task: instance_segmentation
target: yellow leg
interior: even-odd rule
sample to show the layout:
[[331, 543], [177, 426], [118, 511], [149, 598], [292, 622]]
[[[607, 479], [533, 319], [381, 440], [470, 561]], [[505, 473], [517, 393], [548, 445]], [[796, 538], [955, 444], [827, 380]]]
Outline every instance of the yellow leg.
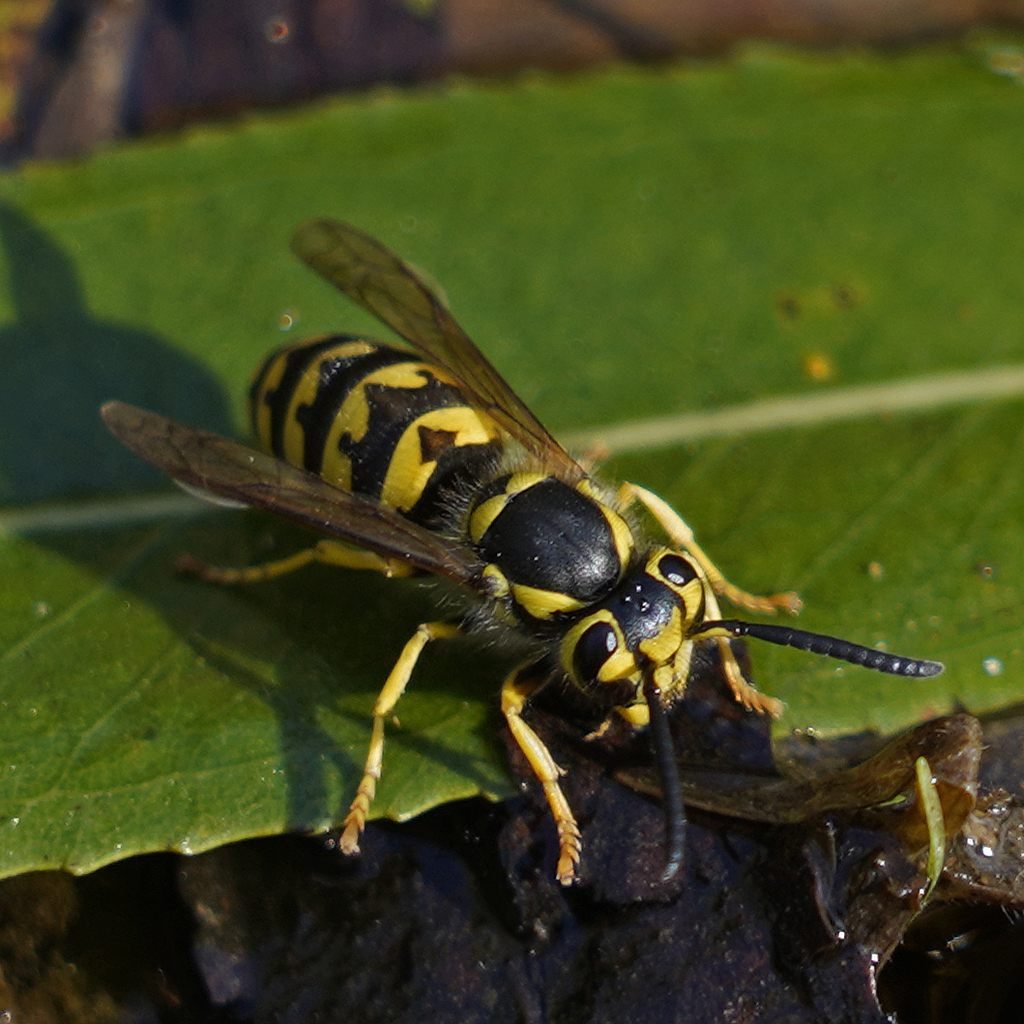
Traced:
[[549, 750], [537, 734], [521, 717], [525, 704], [540, 682], [534, 677], [529, 677], [525, 668], [519, 668], [506, 678], [501, 691], [501, 708], [513, 736], [542, 786], [556, 825], [559, 842], [559, 857], [556, 869], [557, 880], [564, 885], [572, 884], [581, 853], [581, 841], [580, 832], [572, 812], [557, 780], [563, 772], [555, 762]]
[[[718, 636], [714, 638], [719, 648], [721, 663], [727, 681], [737, 701], [743, 704], [746, 709], [768, 714], [772, 717], [778, 717], [785, 708], [782, 702], [759, 691], [744, 677], [731, 646], [730, 638]], [[711, 620], [721, 619], [722, 615], [714, 593], [706, 593], [706, 619]], [[701, 634], [697, 633], [692, 639], [699, 639]]]
[[784, 709], [784, 704], [779, 700], [761, 692], [752, 684], [745, 679], [733, 652], [728, 639], [719, 637], [716, 641], [719, 648], [722, 666], [728, 683], [737, 701], [743, 704], [746, 709], [766, 714], [774, 718], [780, 717]]
[[[673, 543], [690, 555], [704, 574], [708, 584], [705, 588], [705, 616], [709, 621], [722, 618], [716, 595], [720, 595], [734, 605], [754, 612], [772, 614], [780, 608], [795, 614], [803, 605], [796, 593], [789, 592], [766, 596], [753, 595], [731, 584], [696, 542], [692, 529], [665, 501], [646, 489], [631, 483], [625, 483], [620, 490], [620, 499], [627, 503], [638, 500], [648, 509], [666, 532]], [[744, 678], [727, 637], [716, 637], [724, 674], [736, 700], [747, 708], [776, 717], [781, 714], [783, 707], [781, 702], [760, 692]]]
[[178, 569], [208, 582], [223, 584], [245, 584], [272, 579], [316, 562], [352, 569], [370, 569], [391, 577], [410, 575], [412, 571], [407, 564], [397, 559], [387, 559], [372, 552], [351, 548], [337, 541], [323, 540], [311, 547], [299, 551], [292, 555], [258, 565], [244, 568], [231, 568], [210, 565], [186, 555], [178, 559]]
[[691, 528], [668, 503], [651, 492], [637, 485], [627, 482], [621, 486], [619, 497], [626, 505], [638, 500], [646, 507], [666, 532], [673, 543], [687, 552], [702, 567], [713, 590], [735, 606], [757, 613], [771, 614], [780, 609], [796, 614], [803, 605], [795, 591], [763, 596], [752, 594], [730, 583], [697, 543]]
[[404, 692], [422, 650], [432, 640], [453, 638], [461, 635], [462, 629], [454, 623], [435, 622], [421, 624], [405, 646], [374, 703], [371, 739], [362, 779], [343, 825], [343, 830], [339, 845], [345, 854], [358, 853], [358, 841], [363, 830], [382, 770], [385, 721]]

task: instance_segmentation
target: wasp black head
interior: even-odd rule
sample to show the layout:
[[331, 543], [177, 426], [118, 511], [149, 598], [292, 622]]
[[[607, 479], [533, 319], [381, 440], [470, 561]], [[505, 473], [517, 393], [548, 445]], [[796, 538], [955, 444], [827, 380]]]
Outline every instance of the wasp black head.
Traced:
[[567, 632], [562, 642], [562, 664], [570, 679], [582, 688], [591, 689], [599, 685], [632, 681], [638, 695], [642, 671], [670, 666], [672, 679], [681, 687], [688, 664], [688, 638], [694, 624], [702, 620], [705, 604], [703, 578], [686, 558], [667, 549], [658, 549], [638, 568], [628, 571], [611, 593]]

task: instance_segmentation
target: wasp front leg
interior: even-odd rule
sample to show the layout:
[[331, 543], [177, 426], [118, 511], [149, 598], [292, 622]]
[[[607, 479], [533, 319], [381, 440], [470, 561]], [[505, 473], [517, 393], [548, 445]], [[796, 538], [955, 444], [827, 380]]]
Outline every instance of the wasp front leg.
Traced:
[[[666, 532], [673, 544], [687, 553], [705, 577], [705, 617], [710, 620], [722, 619], [716, 595], [721, 596], [734, 605], [756, 613], [773, 614], [780, 609], [796, 615], [803, 603], [794, 591], [764, 596], [752, 594], [732, 584], [697, 543], [692, 529], [670, 505], [652, 492], [638, 485], [627, 482], [620, 488], [619, 499], [626, 505], [639, 500]], [[784, 710], [781, 702], [759, 691], [745, 679], [727, 638], [715, 637], [727, 681], [737, 700], [747, 708], [776, 717]]]
[[581, 840], [580, 831], [558, 780], [564, 772], [555, 762], [550, 751], [537, 734], [522, 718], [522, 712], [532, 693], [536, 691], [541, 681], [534, 675], [529, 674], [533, 666], [524, 666], [514, 671], [506, 678], [501, 691], [501, 708], [513, 737], [541, 784], [556, 825], [559, 842], [559, 857], [556, 868], [556, 878], [562, 885], [570, 885], [575, 879], [575, 871], [581, 856]]
[[773, 614], [780, 609], [795, 615], [802, 607], [802, 602], [796, 592], [786, 592], [770, 595], [755, 595], [740, 588], [730, 582], [697, 543], [692, 529], [670, 505], [652, 492], [638, 485], [627, 482], [620, 488], [619, 499], [627, 506], [635, 501], [641, 502], [662, 527], [675, 545], [684, 550], [699, 564], [715, 593], [725, 598], [732, 605], [760, 614]]
[[374, 703], [371, 739], [362, 777], [344, 823], [339, 845], [345, 854], [358, 853], [358, 841], [364, 829], [371, 804], [375, 796], [377, 783], [381, 776], [383, 759], [385, 722], [405, 690], [417, 661], [425, 646], [432, 640], [456, 638], [462, 634], [462, 628], [457, 624], [445, 622], [422, 623], [405, 646]]

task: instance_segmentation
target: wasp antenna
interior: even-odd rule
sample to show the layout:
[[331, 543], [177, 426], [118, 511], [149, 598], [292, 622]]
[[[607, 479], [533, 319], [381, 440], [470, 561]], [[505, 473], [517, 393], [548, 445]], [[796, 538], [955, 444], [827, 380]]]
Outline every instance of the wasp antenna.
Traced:
[[844, 661], [885, 673], [907, 677], [933, 677], [944, 671], [944, 665], [936, 661], [910, 658], [881, 651], [838, 638], [797, 629], [782, 625], [755, 623], [736, 620], [704, 621], [701, 632], [723, 630], [735, 637], [750, 637], [778, 645], [790, 647]]
[[649, 673], [644, 680], [644, 695], [648, 705], [650, 718], [649, 728], [656, 761], [661, 779], [665, 820], [666, 863], [662, 875], [662, 882], [669, 882], [677, 873], [682, 864], [686, 829], [686, 819], [678, 770], [668, 719], [660, 690]]

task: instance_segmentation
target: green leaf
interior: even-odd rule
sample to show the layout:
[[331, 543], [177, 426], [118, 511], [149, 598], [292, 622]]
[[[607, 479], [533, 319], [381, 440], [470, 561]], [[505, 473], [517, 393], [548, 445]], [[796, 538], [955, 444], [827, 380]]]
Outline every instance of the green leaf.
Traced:
[[[175, 577], [172, 564], [181, 551], [233, 565], [297, 548], [305, 539], [262, 516], [221, 511], [175, 516], [143, 501], [165, 485], [105, 435], [95, 409], [115, 396], [208, 429], [242, 434], [245, 382], [261, 355], [283, 340], [331, 329], [380, 330], [294, 261], [286, 246], [291, 229], [310, 215], [339, 216], [374, 234], [443, 283], [456, 315], [551, 429], [625, 438], [607, 472], [652, 487], [677, 506], [732, 580], [755, 591], [798, 588], [807, 602], [801, 626], [948, 663], [940, 680], [899, 681], [764, 644], [751, 645], [755, 681], [790, 705], [779, 729], [891, 729], [961, 703], [978, 712], [1020, 700], [1024, 622], [1022, 614], [1022, 261], [1024, 91], [993, 56], [1019, 44], [980, 37], [968, 49], [934, 48], [891, 60], [855, 54], [815, 58], [755, 47], [728, 64], [691, 64], [655, 73], [621, 69], [569, 80], [523, 79], [515, 87], [453, 84], [442, 91], [373, 95], [117, 149], [72, 166], [28, 166], [4, 177], [0, 419], [0, 494], [10, 510], [0, 523], [0, 711], [0, 872], [64, 865], [81, 871], [144, 849], [203, 849], [239, 836], [324, 827], [343, 816], [361, 769], [372, 700], [415, 624], [438, 613], [422, 587], [320, 568], [251, 588], [218, 588]], [[511, 793], [501, 756], [496, 691], [511, 662], [501, 651], [440, 644], [425, 654], [391, 728], [376, 813], [405, 816], [455, 795]], [[881, 400], [840, 419], [838, 399], [867, 384]], [[720, 412], [753, 403], [746, 420], [715, 432]], [[806, 416], [779, 420], [766, 402], [783, 396]], [[914, 383], [938, 375], [933, 397], [920, 407]], [[657, 448], [637, 426], [653, 418], [661, 426]]]

